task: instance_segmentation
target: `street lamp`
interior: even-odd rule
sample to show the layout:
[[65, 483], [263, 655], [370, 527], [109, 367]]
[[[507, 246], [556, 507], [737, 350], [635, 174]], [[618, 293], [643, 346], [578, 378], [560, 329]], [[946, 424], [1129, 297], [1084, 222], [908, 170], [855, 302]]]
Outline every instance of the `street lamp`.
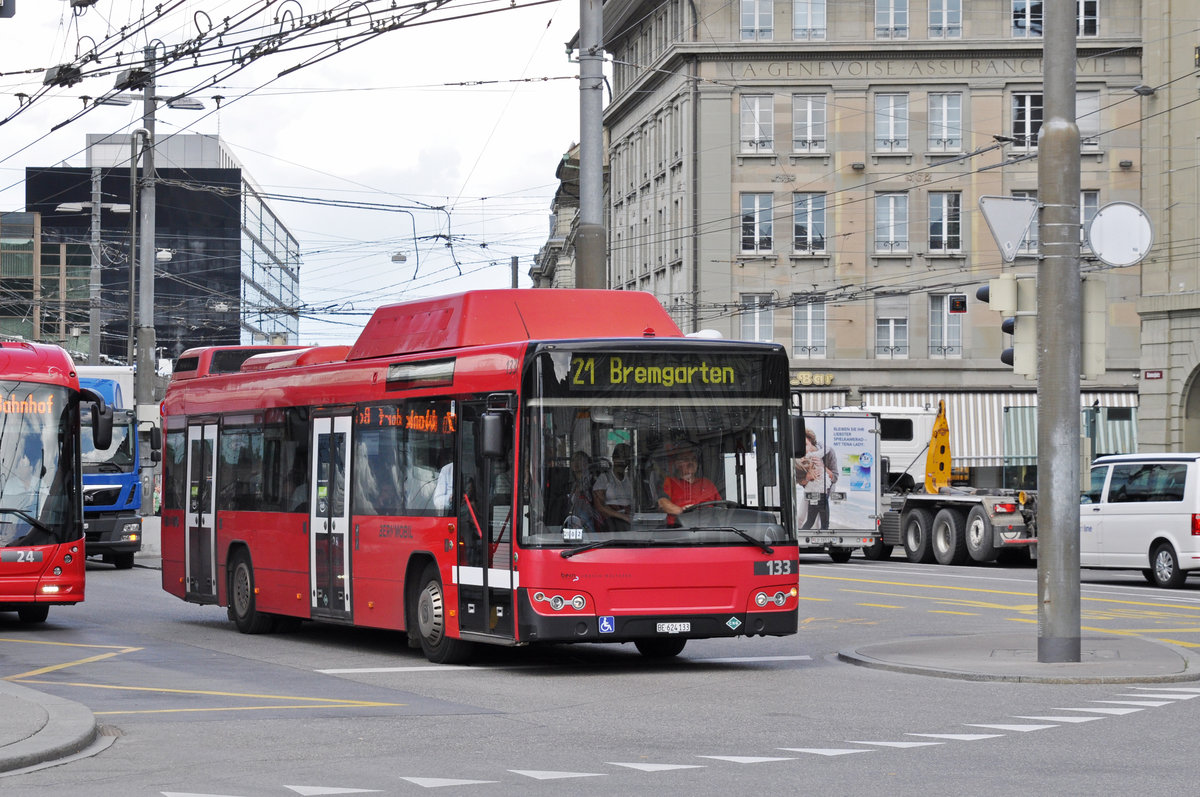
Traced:
[[[92, 201], [86, 202], [68, 202], [57, 205], [55, 211], [61, 213], [80, 213], [86, 208], [91, 209], [90, 246], [91, 261], [89, 275], [89, 362], [93, 365], [100, 364], [101, 320], [101, 210], [106, 209], [116, 213], [131, 213], [131, 205], [127, 203], [101, 203], [100, 169], [93, 166], [91, 178]], [[132, 261], [132, 249], [130, 256]]]
[[[155, 176], [154, 172], [155, 116], [157, 102], [164, 99], [155, 95], [155, 44], [144, 48], [144, 66], [125, 70], [118, 75], [114, 88], [118, 90], [143, 90], [143, 132], [145, 136], [141, 206], [141, 247], [138, 269], [141, 273], [141, 281], [137, 297], [137, 366], [135, 388], [135, 403], [140, 407], [153, 406], [156, 350], [153, 310], [154, 304], [154, 269], [158, 254], [155, 245]], [[201, 110], [205, 107], [198, 99], [181, 96], [164, 98], [168, 107]], [[136, 162], [131, 156], [131, 182], [134, 178]], [[132, 312], [133, 294], [131, 289], [131, 304], [130, 323], [132, 327], [134, 317]], [[131, 139], [131, 147], [136, 153], [136, 134]], [[131, 259], [131, 284], [133, 279], [133, 263]]]

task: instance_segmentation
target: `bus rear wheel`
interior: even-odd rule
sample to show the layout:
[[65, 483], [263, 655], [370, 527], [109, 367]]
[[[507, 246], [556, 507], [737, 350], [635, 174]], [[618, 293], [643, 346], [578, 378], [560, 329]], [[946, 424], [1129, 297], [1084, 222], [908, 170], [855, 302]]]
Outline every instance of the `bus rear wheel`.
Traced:
[[256, 606], [253, 568], [248, 553], [243, 550], [235, 554], [229, 576], [228, 587], [229, 614], [239, 631], [246, 634], [261, 634], [270, 632], [274, 626], [273, 615], [257, 611]]
[[634, 640], [635, 647], [645, 658], [660, 659], [672, 658], [679, 655], [685, 647], [686, 639], [674, 638], [651, 638]]
[[415, 612], [417, 628], [423, 653], [429, 661], [436, 663], [460, 663], [467, 660], [471, 656], [472, 648], [470, 643], [449, 637], [446, 633], [446, 615], [445, 596], [437, 566], [431, 562], [425, 568], [421, 577]]
[[47, 604], [24, 606], [18, 608], [18, 618], [21, 623], [32, 624], [45, 622], [48, 616], [49, 608]]

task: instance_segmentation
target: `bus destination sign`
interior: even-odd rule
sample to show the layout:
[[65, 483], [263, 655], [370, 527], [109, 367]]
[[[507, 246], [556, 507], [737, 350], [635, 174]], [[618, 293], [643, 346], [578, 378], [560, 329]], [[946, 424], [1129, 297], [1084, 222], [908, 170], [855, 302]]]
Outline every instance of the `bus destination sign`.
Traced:
[[675, 352], [635, 353], [624, 352], [613, 354], [578, 354], [572, 357], [567, 384], [571, 391], [607, 391], [612, 390], [646, 392], [732, 392], [757, 391], [761, 385], [761, 360], [753, 357], [723, 355], [714, 353], [682, 354]]

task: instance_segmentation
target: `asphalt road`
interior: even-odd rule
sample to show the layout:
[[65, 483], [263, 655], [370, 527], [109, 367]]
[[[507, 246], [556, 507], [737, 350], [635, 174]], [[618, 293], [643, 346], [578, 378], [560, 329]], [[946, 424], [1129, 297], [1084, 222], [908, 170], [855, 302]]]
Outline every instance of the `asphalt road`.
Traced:
[[[1192, 791], [1193, 733], [1200, 710], [1200, 687], [1020, 684], [958, 681], [866, 669], [837, 661], [837, 650], [914, 635], [1026, 631], [1036, 644], [1036, 572], [1033, 568], [919, 566], [902, 561], [870, 562], [856, 557], [845, 566], [806, 556], [801, 567], [801, 631], [789, 638], [691, 642], [677, 662], [649, 664], [628, 645], [485, 649], [469, 667], [432, 666], [398, 634], [308, 624], [288, 635], [239, 635], [220, 608], [188, 605], [160, 591], [156, 570], [116, 571], [100, 564], [90, 568], [86, 603], [53, 611], [42, 629], [18, 626], [14, 615], [0, 614], [0, 676], [87, 705], [116, 742], [98, 756], [0, 780], [0, 787], [13, 794], [163, 795], [474, 794], [820, 793], [888, 795], [1136, 792], [1144, 796]], [[1200, 579], [1175, 592], [1151, 588], [1136, 573], [1085, 575], [1081, 592], [1084, 632], [1133, 633], [1187, 647], [1200, 646]]]

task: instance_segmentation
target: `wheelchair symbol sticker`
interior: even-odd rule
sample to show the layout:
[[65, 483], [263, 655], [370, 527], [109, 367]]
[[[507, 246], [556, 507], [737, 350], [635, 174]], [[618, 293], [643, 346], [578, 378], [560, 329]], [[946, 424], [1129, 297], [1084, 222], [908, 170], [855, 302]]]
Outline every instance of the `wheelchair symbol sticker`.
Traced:
[[599, 633], [613, 633], [615, 630], [615, 618], [612, 616], [604, 616], [599, 618]]

